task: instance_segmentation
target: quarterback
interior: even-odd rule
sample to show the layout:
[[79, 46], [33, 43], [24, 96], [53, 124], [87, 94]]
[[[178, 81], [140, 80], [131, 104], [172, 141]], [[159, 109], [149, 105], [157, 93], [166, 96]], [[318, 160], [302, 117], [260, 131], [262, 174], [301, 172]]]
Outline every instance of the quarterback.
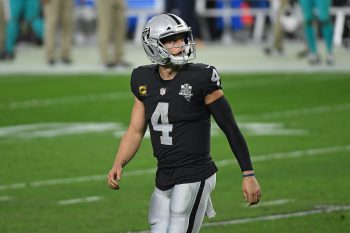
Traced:
[[149, 222], [152, 233], [195, 233], [199, 232], [204, 216], [214, 217], [215, 213], [210, 196], [215, 186], [217, 168], [211, 157], [210, 150], [210, 117], [213, 116], [216, 122], [223, 131], [236, 158], [242, 171], [242, 189], [245, 200], [250, 205], [254, 205], [259, 202], [261, 195], [260, 188], [255, 176], [247, 145], [235, 121], [231, 108], [222, 91], [220, 77], [214, 66], [202, 64], [188, 63], [196, 57], [195, 44], [192, 35], [191, 30], [181, 18], [173, 14], [160, 14], [150, 19], [143, 28], [142, 42], [146, 55], [154, 64], [139, 67], [133, 70], [131, 77], [131, 90], [134, 96], [134, 104], [128, 129], [122, 138], [114, 163], [108, 174], [108, 186], [113, 189], [119, 189], [119, 182], [122, 176], [122, 169], [136, 154], [148, 125], [154, 154], [158, 161], [155, 182], [155, 189], [152, 195], [149, 210]]

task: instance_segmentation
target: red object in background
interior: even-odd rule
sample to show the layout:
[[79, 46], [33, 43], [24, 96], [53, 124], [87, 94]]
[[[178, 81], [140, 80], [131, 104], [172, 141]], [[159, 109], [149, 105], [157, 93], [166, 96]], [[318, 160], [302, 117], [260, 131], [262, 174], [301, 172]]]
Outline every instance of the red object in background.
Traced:
[[243, 13], [241, 17], [241, 21], [244, 26], [248, 27], [252, 26], [254, 22], [254, 18], [251, 13], [250, 10], [250, 5], [248, 3], [244, 2], [242, 2], [240, 6], [241, 9]]

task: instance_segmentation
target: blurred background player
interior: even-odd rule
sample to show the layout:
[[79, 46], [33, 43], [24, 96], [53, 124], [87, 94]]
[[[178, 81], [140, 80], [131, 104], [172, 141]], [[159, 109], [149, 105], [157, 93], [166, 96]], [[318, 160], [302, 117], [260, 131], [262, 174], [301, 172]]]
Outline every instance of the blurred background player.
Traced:
[[96, 18], [97, 16], [96, 11], [95, 0], [75, 0], [75, 17], [76, 25], [74, 39], [75, 45], [95, 45], [97, 40], [96, 25]]
[[[115, 67], [120, 68], [126, 68], [130, 67], [130, 64], [124, 60], [124, 44], [126, 36], [126, 27], [125, 12], [126, 8], [125, 5], [124, 0], [97, 0], [98, 27], [99, 41], [99, 49], [101, 58], [103, 63], [107, 68], [111, 68]], [[110, 48], [109, 50], [110, 43], [109, 43], [112, 38], [114, 40], [112, 52], [109, 54]]]
[[273, 37], [272, 46], [268, 47], [264, 49], [265, 54], [270, 55], [279, 55], [277, 56], [283, 55], [283, 37], [284, 32], [282, 27], [281, 18], [284, 13], [286, 8], [287, 8], [289, 1], [290, 0], [270, 0], [270, 6], [273, 24]]
[[29, 27], [32, 30], [36, 37], [42, 40], [43, 38], [43, 21], [41, 15], [41, 7], [40, 0], [2, 0], [6, 2], [6, 6], [9, 11], [7, 18], [6, 29], [5, 53], [4, 58], [11, 60], [15, 58], [15, 45], [18, 37], [19, 31], [19, 27], [21, 19], [23, 19]]
[[56, 38], [57, 34], [58, 24], [60, 24], [62, 29], [61, 32], [62, 36], [61, 51], [61, 59], [62, 63], [67, 64], [72, 64], [71, 55], [72, 36], [74, 27], [73, 18], [74, 4], [73, 0], [43, 0], [44, 7], [45, 25], [45, 44], [46, 60], [49, 65], [54, 65], [56, 62], [55, 56]]
[[332, 21], [330, 15], [331, 0], [299, 0], [302, 10], [304, 17], [304, 29], [305, 37], [309, 51], [309, 55], [308, 59], [309, 63], [313, 65], [321, 62], [320, 56], [317, 49], [317, 38], [314, 31], [313, 24], [314, 15], [316, 14], [321, 26], [322, 35], [326, 45], [326, 51], [327, 53], [326, 58], [326, 62], [329, 66], [334, 64], [333, 48], [333, 28]]
[[0, 0], [0, 59], [2, 59], [4, 57], [5, 53], [4, 49], [5, 41], [5, 16], [4, 5], [3, 0]]

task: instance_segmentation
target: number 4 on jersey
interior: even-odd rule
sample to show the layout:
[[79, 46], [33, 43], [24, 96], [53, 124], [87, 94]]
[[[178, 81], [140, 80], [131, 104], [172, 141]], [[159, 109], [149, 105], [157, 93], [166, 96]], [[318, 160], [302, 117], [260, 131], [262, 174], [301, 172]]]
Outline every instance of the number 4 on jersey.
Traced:
[[[172, 137], [170, 137], [169, 133], [172, 132], [173, 128], [173, 124], [169, 124], [168, 115], [169, 103], [159, 102], [155, 110], [152, 115], [151, 119], [151, 123], [154, 131], [160, 131], [163, 133], [160, 137], [160, 143], [163, 145], [172, 145]], [[159, 117], [161, 120], [161, 124], [158, 123]]]
[[216, 70], [217, 69], [213, 69], [213, 71], [211, 79], [212, 82], [216, 82], [217, 86], [221, 85], [220, 84], [220, 78]]

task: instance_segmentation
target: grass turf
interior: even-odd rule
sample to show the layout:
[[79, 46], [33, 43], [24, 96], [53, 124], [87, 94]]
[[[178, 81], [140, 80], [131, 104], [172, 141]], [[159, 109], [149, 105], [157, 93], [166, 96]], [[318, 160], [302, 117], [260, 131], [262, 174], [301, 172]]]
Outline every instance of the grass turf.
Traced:
[[[116, 75], [77, 75], [71, 76], [49, 75], [0, 77], [0, 232], [9, 233], [56, 233], [60, 232], [99, 233], [137, 231], [148, 229], [147, 216], [149, 198], [154, 186], [154, 174], [124, 176], [121, 190], [117, 192], [108, 189], [103, 178], [111, 167], [120, 137], [115, 137], [113, 130], [95, 133], [85, 133], [52, 137], [42, 137], [24, 138], [15, 133], [9, 136], [2, 135], [4, 127], [44, 123], [95, 123], [118, 122], [127, 128], [133, 99], [129, 90], [129, 77]], [[272, 159], [254, 162], [255, 168], [263, 193], [262, 203], [282, 199], [293, 200], [283, 205], [259, 206], [255, 208], [245, 207], [241, 194], [241, 178], [238, 166], [233, 164], [219, 167], [217, 186], [213, 194], [213, 199], [217, 217], [204, 222], [215, 222], [236, 219], [310, 210], [319, 205], [350, 205], [348, 198], [350, 189], [348, 165], [350, 161], [348, 149], [350, 125], [350, 81], [348, 74], [320, 73], [304, 74], [222, 74], [224, 93], [231, 103], [239, 124], [260, 123], [278, 123], [287, 129], [303, 129], [305, 134], [287, 134], [257, 135], [242, 128], [253, 158], [278, 152], [283, 153], [333, 147], [344, 148], [334, 152], [293, 158]], [[204, 227], [201, 232], [337, 232], [346, 232], [350, 227], [350, 210], [271, 221], [261, 221], [243, 224], [214, 227]], [[124, 169], [125, 173], [152, 168], [156, 165], [149, 139], [145, 138], [135, 159]], [[233, 159], [225, 137], [220, 134], [212, 137], [212, 156], [217, 161]], [[45, 181], [82, 177], [100, 175], [94, 180], [33, 187], [35, 181]], [[59, 201], [98, 196], [100, 201], [68, 205], [59, 205]], [[25, 188], [16, 188], [8, 185], [24, 182]], [[30, 129], [35, 132], [40, 129]]]

